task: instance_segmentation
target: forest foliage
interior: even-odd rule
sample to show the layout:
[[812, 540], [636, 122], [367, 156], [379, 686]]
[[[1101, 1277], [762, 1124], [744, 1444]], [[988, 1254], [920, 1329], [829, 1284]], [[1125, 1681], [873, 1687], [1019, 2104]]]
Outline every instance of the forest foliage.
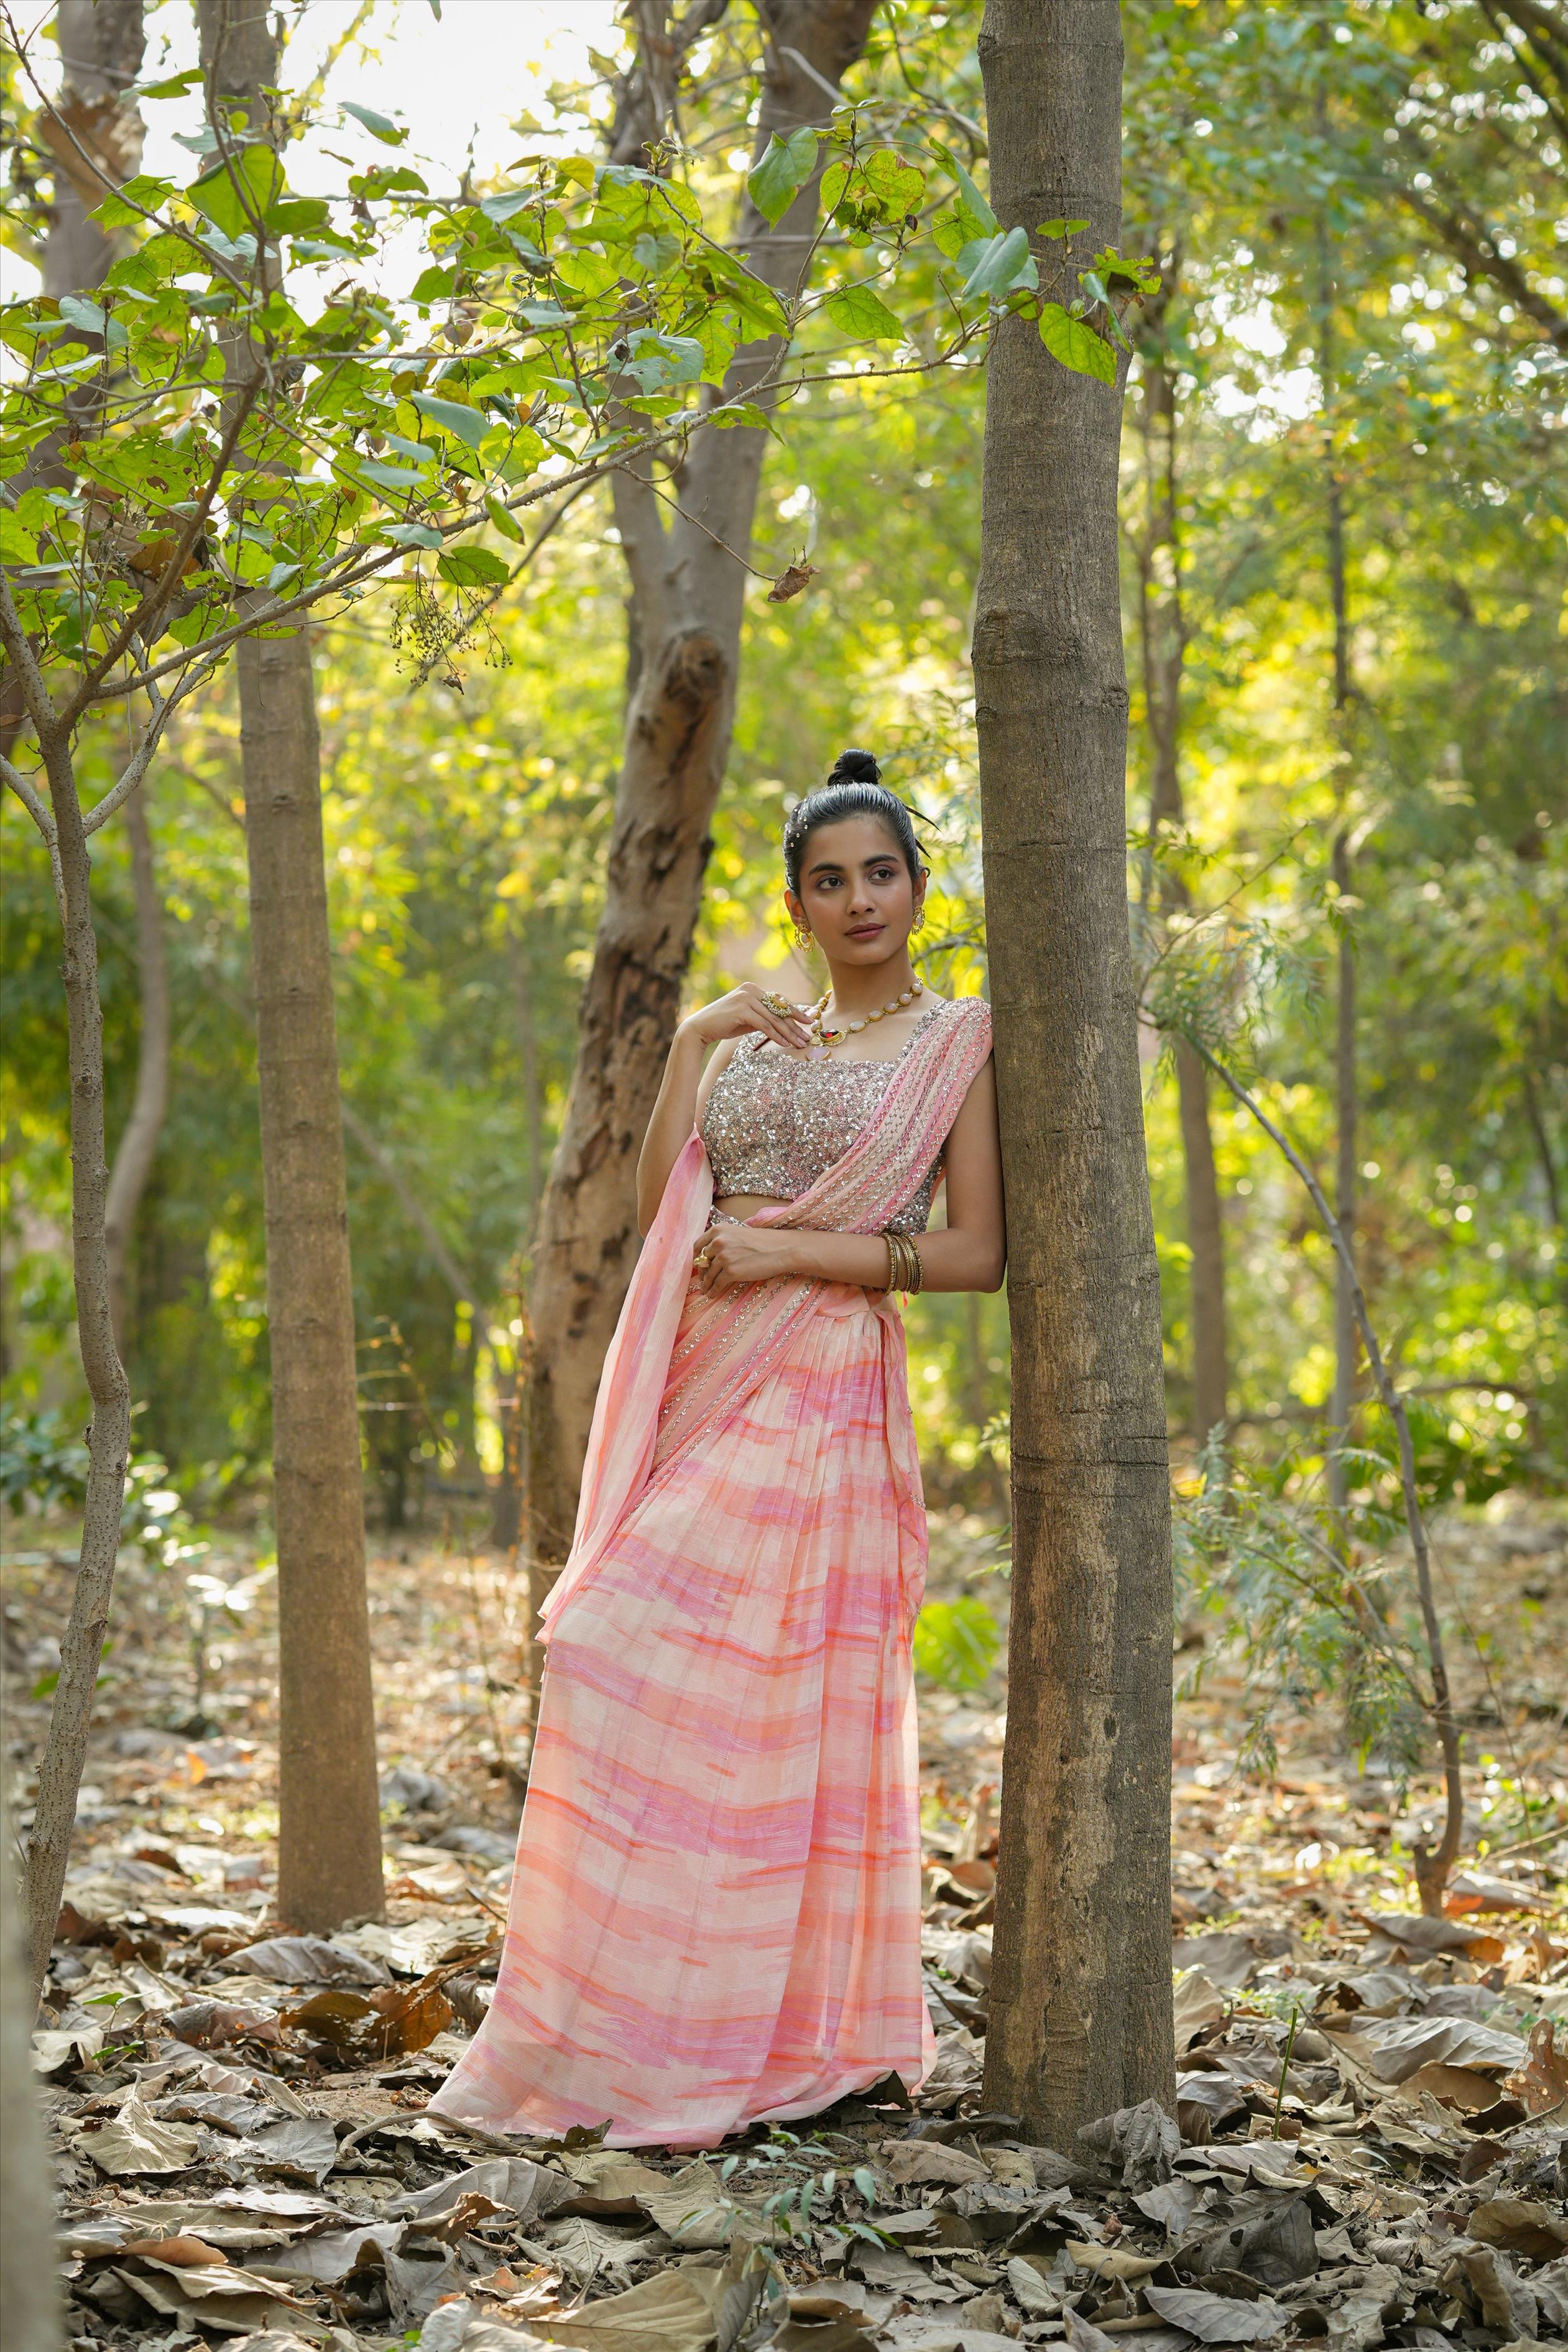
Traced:
[[[973, 3], [879, 10], [828, 191], [823, 268], [766, 465], [734, 746], [711, 856], [692, 997], [757, 970], [797, 982], [778, 901], [781, 816], [847, 740], [870, 743], [922, 817], [935, 879], [922, 969], [940, 987], [975, 990], [985, 976], [968, 643], [978, 536], [984, 319], [994, 299], [1030, 300], [1072, 364], [1131, 340], [1123, 504], [1133, 733], [1129, 858], [1152, 1007], [1182, 990], [1315, 1166], [1332, 1159], [1331, 960], [1348, 925], [1360, 969], [1362, 1272], [1386, 1352], [1418, 1398], [1428, 1499], [1562, 1476], [1568, 1387], [1565, 1304], [1568, 632], [1562, 111], [1510, 11], [1381, 0], [1127, 6], [1127, 257], [1078, 254], [1062, 222], [1063, 283], [1032, 288], [986, 205]], [[603, 173], [604, 83], [553, 92], [553, 122], [520, 127], [540, 159], [503, 188], [416, 188], [399, 128], [355, 106], [340, 66], [358, 157], [348, 211], [271, 184], [258, 191], [300, 266], [266, 302], [304, 384], [298, 429], [331, 455], [278, 495], [275, 446], [250, 452], [258, 490], [198, 552], [174, 637], [222, 634], [225, 598], [384, 557], [393, 595], [334, 607], [315, 637], [367, 1461], [374, 1506], [392, 1526], [499, 1465], [525, 1320], [530, 1227], [571, 1070], [576, 1002], [597, 910], [629, 660], [607, 491], [562, 498], [549, 535], [520, 543], [509, 499], [587, 465], [603, 429], [663, 433], [762, 320], [704, 208], [732, 194], [745, 103], [715, 70], [670, 178]], [[174, 1001], [174, 1088], [134, 1248], [130, 1348], [138, 1444], [207, 1508], [264, 1492], [269, 1438], [264, 1269], [234, 688], [222, 672], [173, 718], [147, 783]], [[8, 795], [0, 814], [4, 901], [4, 1335], [13, 1408], [80, 1422], [69, 1291], [65, 1026], [49, 876], [26, 814]], [[200, 318], [224, 309], [225, 268], [177, 291], [194, 235], [215, 263], [243, 271], [245, 223], [203, 209], [200, 156], [192, 191], [145, 183], [124, 202], [128, 250], [89, 321], [149, 383], [92, 527], [128, 500], [137, 526], [104, 593], [132, 608], [137, 555], [220, 436]], [[1308, 1476], [1332, 1377], [1331, 1250], [1293, 1177], [1240, 1106], [1215, 1099], [1239, 1443]], [[1003, 1303], [938, 1297], [911, 1308], [912, 1390], [933, 1492], [994, 1497], [1008, 1384]], [[1144, 1075], [1173, 1424], [1189, 1434], [1190, 1313], [1181, 1141], [1169, 1061], [1151, 1024]], [[139, 1018], [129, 859], [113, 822], [94, 845], [113, 1144], [134, 1084]], [[371, 295], [295, 301], [304, 271], [363, 273], [394, 205], [430, 248], [416, 284], [430, 367], [366, 357], [390, 332]], [[1141, 626], [1167, 626], [1174, 595], [1183, 629], [1182, 827], [1153, 838]], [[1324, 467], [1344, 485], [1352, 694], [1334, 714]], [[106, 705], [83, 739], [83, 790], [99, 798], [124, 764], [123, 715]], [[45, 162], [24, 131], [11, 156], [11, 227], [21, 239]], [[1154, 364], [1176, 383], [1179, 477], [1148, 415]], [[1335, 894], [1330, 851], [1347, 814], [1357, 841], [1353, 896]], [[32, 562], [47, 515], [10, 509], [6, 556]], [[81, 628], [58, 581], [39, 581], [41, 625]], [[792, 564], [813, 568], [804, 595], [769, 598]], [[805, 152], [752, 189], [765, 213]], [[1151, 510], [1168, 496], [1177, 528], [1151, 543]], [[12, 360], [33, 347], [8, 312]]]

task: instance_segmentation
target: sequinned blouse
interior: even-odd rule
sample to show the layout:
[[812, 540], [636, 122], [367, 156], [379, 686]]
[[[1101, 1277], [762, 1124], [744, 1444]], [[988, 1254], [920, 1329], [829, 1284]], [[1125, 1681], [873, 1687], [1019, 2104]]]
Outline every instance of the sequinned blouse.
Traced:
[[[871, 1118], [902, 1055], [884, 1060], [851, 1060], [792, 1053], [757, 1034], [743, 1037], [712, 1085], [700, 1128], [712, 1171], [715, 1200], [742, 1194], [789, 1201], [800, 1197], [839, 1159]], [[937, 1160], [910, 1203], [890, 1223], [893, 1231], [918, 1234], [925, 1231], [942, 1164]], [[938, 1005], [923, 1015], [902, 1050], [943, 1008]]]

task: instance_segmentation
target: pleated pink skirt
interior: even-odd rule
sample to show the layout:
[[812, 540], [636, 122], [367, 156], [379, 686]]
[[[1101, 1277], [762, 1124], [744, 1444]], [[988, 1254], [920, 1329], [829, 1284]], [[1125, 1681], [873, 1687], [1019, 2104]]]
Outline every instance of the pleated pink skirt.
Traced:
[[710, 2147], [754, 2120], [799, 2118], [894, 2072], [912, 2087], [934, 2054], [920, 1976], [918, 1759], [909, 1633], [924, 1566], [900, 1517], [889, 1442], [885, 1332], [862, 1292], [835, 1287], [780, 1366], [720, 1431], [653, 1476], [590, 1580], [565, 1603], [552, 1629], [498, 1986], [489, 2017], [432, 2107], [497, 2132], [547, 2133], [609, 2122], [608, 2144]]

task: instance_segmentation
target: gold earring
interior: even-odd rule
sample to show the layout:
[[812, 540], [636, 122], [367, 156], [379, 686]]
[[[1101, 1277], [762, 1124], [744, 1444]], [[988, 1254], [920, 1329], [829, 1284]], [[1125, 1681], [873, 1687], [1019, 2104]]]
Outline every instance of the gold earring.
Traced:
[[813, 934], [797, 921], [794, 928], [795, 943], [798, 951], [803, 954], [808, 953], [813, 942]]
[[918, 932], [923, 929], [927, 919], [925, 904], [923, 898], [913, 917], [910, 927], [911, 932]]

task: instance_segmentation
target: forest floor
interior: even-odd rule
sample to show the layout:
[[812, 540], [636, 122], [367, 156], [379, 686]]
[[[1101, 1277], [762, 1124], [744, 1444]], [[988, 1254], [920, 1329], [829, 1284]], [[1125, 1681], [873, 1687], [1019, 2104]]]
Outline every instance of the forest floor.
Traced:
[[[1420, 1919], [1398, 1853], [1436, 1797], [1346, 1753], [1330, 1714], [1277, 1722], [1277, 1777], [1237, 1779], [1242, 1687], [1214, 1626], [1184, 1628], [1177, 1684], [1202, 1660], [1199, 1694], [1177, 1699], [1173, 1822], [1179, 2121], [1135, 2108], [1066, 2150], [1036, 2147], [981, 2101], [1005, 1676], [969, 1695], [921, 1689], [927, 1982], [941, 2055], [910, 2109], [870, 2094], [788, 2131], [759, 2129], [708, 2158], [485, 2138], [422, 2112], [489, 1998], [527, 1749], [521, 1592], [504, 1557], [449, 1541], [384, 1540], [371, 1565], [388, 1877], [386, 1921], [310, 1938], [274, 1915], [272, 1586], [240, 1533], [166, 1569], [132, 1551], [122, 1572], [73, 1866], [36, 2053], [57, 2152], [70, 2332], [77, 2347], [170, 2347], [263, 2334], [327, 2346], [510, 2352], [549, 2342], [604, 2352], [986, 2352], [1059, 2337], [1077, 2352], [1185, 2352], [1194, 2343], [1494, 2347], [1568, 2335], [1568, 1513], [1507, 1496], [1439, 1529], [1447, 1608], [1475, 1636], [1455, 1644], [1474, 1813], [1450, 1918]], [[42, 1733], [69, 1583], [68, 1530], [33, 1518], [12, 1523], [5, 1622], [8, 1761], [24, 1775]], [[962, 1593], [992, 1531], [955, 1512], [933, 1521], [932, 1596]], [[202, 1623], [188, 1610], [187, 1573], [213, 1579]], [[1539, 1808], [1527, 1843], [1521, 1791]]]

